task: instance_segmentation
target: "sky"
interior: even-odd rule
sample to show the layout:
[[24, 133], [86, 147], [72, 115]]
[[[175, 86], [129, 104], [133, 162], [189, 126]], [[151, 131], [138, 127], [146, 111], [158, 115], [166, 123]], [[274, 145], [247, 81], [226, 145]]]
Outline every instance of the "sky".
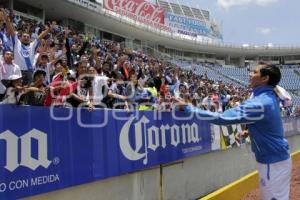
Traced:
[[[300, 46], [300, 0], [178, 0], [180, 4], [203, 8], [209, 10], [211, 14], [211, 18], [215, 19], [221, 26], [223, 30], [223, 37], [224, 43], [240, 44], [265, 45], [270, 44], [284, 46]], [[177, 2], [177, 0], [173, 0], [171, 2]]]

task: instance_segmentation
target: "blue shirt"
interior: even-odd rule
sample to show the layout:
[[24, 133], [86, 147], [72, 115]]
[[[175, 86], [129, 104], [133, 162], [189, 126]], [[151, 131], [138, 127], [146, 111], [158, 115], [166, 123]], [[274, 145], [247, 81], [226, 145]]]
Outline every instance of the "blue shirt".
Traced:
[[195, 108], [189, 106], [185, 108], [185, 112], [195, 112], [202, 119], [218, 125], [242, 124], [240, 123], [248, 124], [249, 132], [252, 143], [251, 142], [252, 151], [254, 152], [257, 162], [265, 164], [273, 163], [285, 160], [290, 157], [288, 150], [289, 150], [288, 143], [284, 136], [283, 124], [280, 113], [279, 100], [271, 86], [261, 86], [253, 89], [253, 97], [247, 100], [237, 107], [227, 110], [223, 113], [215, 113]]

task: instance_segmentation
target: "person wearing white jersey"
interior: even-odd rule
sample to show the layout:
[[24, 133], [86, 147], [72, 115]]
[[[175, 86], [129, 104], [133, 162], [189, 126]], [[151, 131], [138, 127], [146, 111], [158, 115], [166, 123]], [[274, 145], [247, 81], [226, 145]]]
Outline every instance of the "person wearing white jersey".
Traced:
[[11, 41], [13, 48], [15, 60], [15, 63], [21, 68], [22, 74], [23, 84], [26, 85], [30, 84], [32, 81], [32, 77], [34, 68], [33, 63], [37, 49], [39, 45], [39, 41], [45, 37], [52, 29], [52, 28], [55, 24], [54, 23], [39, 35], [38, 38], [32, 41], [29, 34], [25, 32], [22, 33], [20, 39], [18, 38], [18, 34], [9, 18], [3, 9], [1, 9], [0, 14], [0, 20], [2, 20], [6, 22], [6, 29], [8, 36], [10, 36]]

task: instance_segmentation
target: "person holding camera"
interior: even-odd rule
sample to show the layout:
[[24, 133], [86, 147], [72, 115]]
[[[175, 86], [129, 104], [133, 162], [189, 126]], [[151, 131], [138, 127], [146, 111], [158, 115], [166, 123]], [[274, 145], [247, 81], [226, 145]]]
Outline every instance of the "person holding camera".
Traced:
[[68, 103], [72, 105], [72, 107], [77, 107], [82, 106], [86, 107], [86, 106], [91, 109], [93, 108], [90, 98], [92, 98], [92, 85], [93, 77], [88, 75], [87, 72], [87, 66], [86, 62], [81, 61], [77, 63], [76, 74], [76, 80], [72, 80], [78, 83], [78, 87], [72, 92], [67, 100]]

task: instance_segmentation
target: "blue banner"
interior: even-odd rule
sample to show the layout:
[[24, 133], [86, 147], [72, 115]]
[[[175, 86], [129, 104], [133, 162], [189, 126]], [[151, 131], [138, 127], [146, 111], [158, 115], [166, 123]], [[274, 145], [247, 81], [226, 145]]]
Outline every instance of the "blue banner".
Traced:
[[196, 19], [178, 15], [169, 12], [165, 14], [165, 24], [170, 27], [172, 28], [173, 32], [194, 37], [200, 37], [202, 36], [222, 40], [223, 38], [222, 34], [219, 28], [216, 24], [212, 22], [207, 22], [210, 24], [206, 24], [206, 23]]
[[172, 116], [172, 113], [159, 113], [151, 111], [139, 112], [131, 112], [112, 110], [97, 110], [90, 112], [86, 110], [61, 108], [29, 107], [23, 107], [4, 105], [0, 105], [0, 198], [5, 200], [21, 198], [107, 178], [141, 170], [187, 157], [211, 151], [211, 134], [210, 125], [193, 117], [189, 118], [182, 113], [176, 113], [177, 116]]

